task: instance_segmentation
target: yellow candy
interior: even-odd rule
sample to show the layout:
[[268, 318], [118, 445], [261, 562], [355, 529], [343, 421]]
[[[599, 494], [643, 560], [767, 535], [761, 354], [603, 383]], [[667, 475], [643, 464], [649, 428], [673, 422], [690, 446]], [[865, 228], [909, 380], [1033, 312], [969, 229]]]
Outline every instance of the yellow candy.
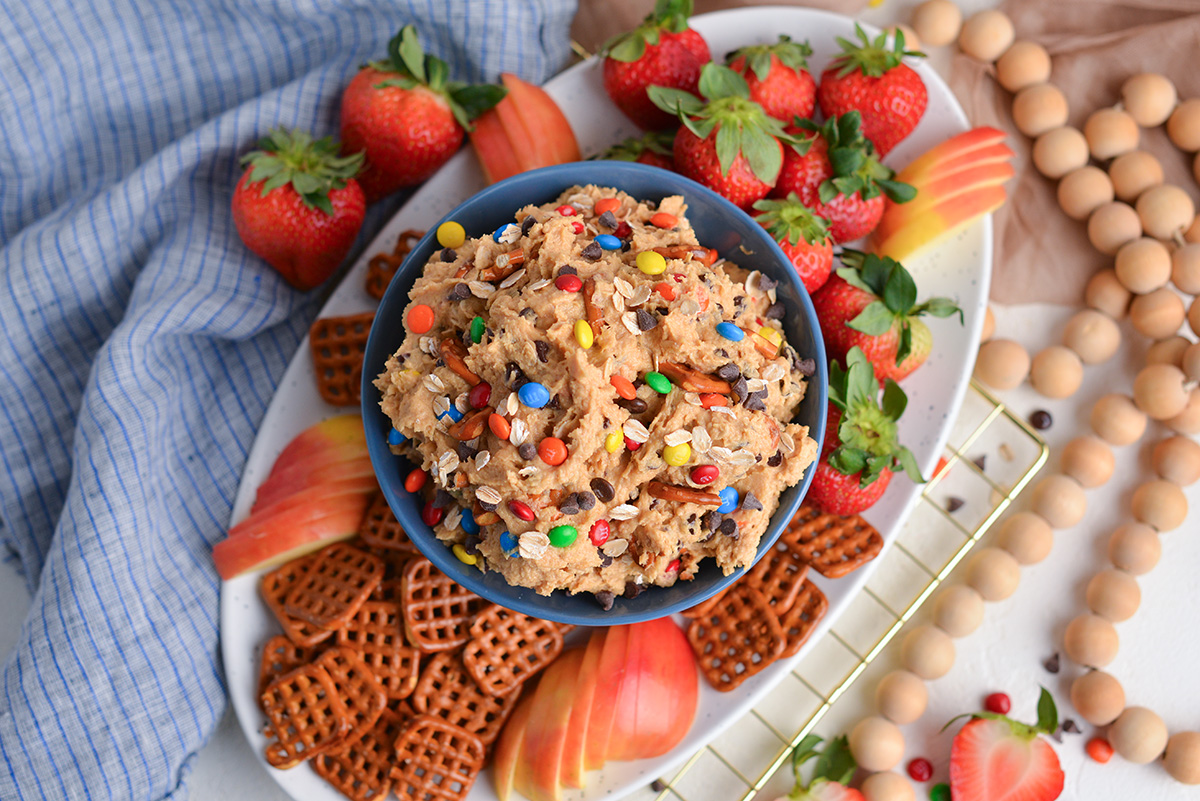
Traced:
[[605, 439], [605, 449], [610, 453], [614, 453], [620, 449], [623, 443], [623, 433], [620, 428], [614, 432], [608, 434]]
[[776, 329], [767, 326], [763, 326], [757, 331], [758, 335], [764, 338], [778, 348], [781, 346], [783, 341], [781, 333]]
[[636, 263], [639, 270], [645, 274], [650, 275], [657, 275], [663, 273], [666, 269], [666, 259], [660, 254], [653, 251], [645, 251], [638, 253], [636, 259]]
[[594, 341], [594, 337], [592, 329], [589, 323], [584, 319], [578, 319], [574, 325], [574, 334], [577, 341], [580, 346], [585, 349], [590, 349]]
[[442, 247], [456, 248], [462, 245], [465, 241], [466, 236], [465, 231], [462, 225], [453, 221], [448, 221], [443, 223], [437, 228], [436, 235], [437, 240]]
[[462, 544], [454, 544], [452, 547], [452, 551], [457, 558], [462, 562], [468, 565], [475, 566], [478, 560], [476, 556], [468, 553]]
[[668, 464], [674, 466], [683, 466], [689, 461], [691, 454], [691, 446], [687, 443], [682, 443], [678, 445], [668, 446], [664, 447], [663, 454], [664, 461]]

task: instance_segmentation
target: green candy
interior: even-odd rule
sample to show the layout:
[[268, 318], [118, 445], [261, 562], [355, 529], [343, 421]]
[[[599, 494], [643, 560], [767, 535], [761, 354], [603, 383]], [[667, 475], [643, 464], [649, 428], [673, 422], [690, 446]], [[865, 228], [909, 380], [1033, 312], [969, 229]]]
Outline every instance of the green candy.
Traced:
[[665, 395], [669, 393], [672, 387], [670, 380], [664, 374], [657, 372], [647, 372], [644, 377], [646, 384], [659, 394]]
[[569, 546], [576, 540], [578, 533], [576, 527], [569, 525], [560, 525], [552, 528], [549, 532], [548, 536], [552, 546], [560, 548]]
[[951, 791], [949, 785], [945, 783], [939, 783], [932, 787], [929, 794], [931, 801], [951, 801]]
[[470, 327], [470, 334], [471, 338], [474, 343], [480, 343], [483, 337], [485, 330], [485, 324], [482, 316], [476, 316], [472, 321]]

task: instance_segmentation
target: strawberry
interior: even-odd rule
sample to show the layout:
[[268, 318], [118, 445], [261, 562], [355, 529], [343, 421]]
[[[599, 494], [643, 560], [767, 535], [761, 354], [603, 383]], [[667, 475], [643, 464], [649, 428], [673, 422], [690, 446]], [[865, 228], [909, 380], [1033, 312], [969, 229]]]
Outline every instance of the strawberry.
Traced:
[[[864, 801], [860, 791], [845, 786], [853, 777], [857, 766], [852, 756], [845, 735], [831, 740], [823, 752], [816, 751], [823, 739], [815, 735], [807, 735], [794, 749], [792, 755], [792, 766], [796, 785], [788, 795], [780, 797], [777, 801]], [[801, 766], [816, 755], [817, 760], [812, 777], [806, 786], [800, 778]]]
[[949, 298], [935, 297], [917, 305], [917, 289], [910, 273], [894, 259], [847, 249], [841, 255], [842, 267], [812, 298], [826, 346], [832, 358], [841, 359], [854, 347], [861, 348], [874, 367], [876, 378], [900, 381], [925, 362], [932, 346], [932, 333], [919, 316], [947, 317], [957, 313], [962, 321], [962, 311]]
[[367, 161], [360, 181], [370, 203], [404, 187], [421, 183], [439, 169], [459, 148], [471, 120], [503, 99], [506, 90], [494, 85], [471, 86], [448, 80], [448, 67], [443, 61], [423, 52], [414, 26], [407, 25], [388, 43], [389, 60], [368, 64], [357, 73], [343, 93], [341, 109], [341, 137], [348, 152], [363, 152]]
[[830, 118], [819, 126], [807, 120], [796, 119], [797, 126], [810, 133], [799, 144], [786, 150], [779, 178], [772, 192], [774, 197], [785, 197], [794, 191], [803, 203], [830, 221], [832, 237], [838, 244], [864, 237], [877, 227], [884, 211], [884, 196], [898, 203], [906, 202], [915, 196], [915, 189], [909, 185], [893, 180], [895, 172], [882, 165], [874, 155], [872, 145], [862, 136], [859, 112], [851, 112], [839, 118]]
[[240, 162], [247, 167], [233, 191], [232, 212], [235, 226], [245, 245], [281, 274], [294, 288], [309, 290], [326, 280], [337, 268], [350, 249], [364, 220], [366, 203], [363, 191], [354, 177], [362, 166], [362, 155], [338, 156], [338, 144], [330, 137], [314, 141], [308, 133], [277, 129], [259, 141], [258, 149], [245, 155]]
[[880, 158], [884, 157], [917, 126], [928, 104], [927, 88], [916, 72], [902, 62], [904, 56], [925, 56], [920, 51], [906, 51], [903, 33], [898, 31], [893, 42], [889, 46], [887, 33], [880, 33], [872, 42], [861, 27], [855, 24], [859, 44], [840, 38], [836, 39], [844, 50], [822, 74], [817, 96], [822, 112], [827, 118], [858, 110], [862, 115], [864, 136], [874, 144]]
[[771, 233], [795, 268], [807, 291], [812, 294], [825, 284], [831, 274], [833, 262], [833, 243], [828, 231], [828, 221], [817, 215], [800, 201], [795, 193], [791, 193], [785, 200], [759, 200], [752, 207], [759, 212], [754, 218]]
[[954, 736], [950, 761], [950, 781], [951, 793], [955, 801], [1052, 801], [1062, 794], [1065, 778], [1057, 755], [1048, 742], [1038, 735], [1053, 735], [1058, 726], [1057, 709], [1048, 691], [1042, 689], [1038, 705], [1038, 722], [1033, 725], [1022, 724], [997, 713], [979, 712]]
[[754, 202], [763, 198], [775, 183], [783, 161], [783, 142], [795, 143], [795, 138], [786, 133], [782, 122], [765, 114], [761, 106], [749, 99], [748, 85], [742, 76], [726, 67], [710, 63], [702, 69], [698, 87], [704, 99], [677, 89], [653, 85], [648, 91], [651, 98], [658, 107], [676, 114], [682, 123], [675, 137], [673, 151], [676, 168], [678, 172], [709, 187], [743, 209], [749, 209]]
[[781, 35], [777, 44], [748, 46], [732, 52], [729, 57], [728, 66], [746, 78], [750, 92], [750, 98], [761, 105], [767, 114], [790, 124], [795, 117], [810, 118], [815, 108], [816, 82], [807, 69], [806, 58], [813, 53], [807, 42], [794, 42], [788, 35]]
[[711, 61], [708, 45], [700, 34], [688, 27], [688, 19], [692, 12], [692, 0], [656, 0], [655, 7], [638, 28], [614, 38], [604, 45], [601, 51], [605, 56], [603, 67], [604, 87], [610, 98], [626, 116], [643, 129], [653, 130], [671, 127], [674, 123], [674, 116], [658, 107], [650, 100], [646, 90], [652, 85], [664, 86], [692, 93], [696, 93], [702, 66]]
[[893, 380], [885, 381], [881, 400], [879, 383], [875, 377], [865, 354], [858, 348], [851, 348], [845, 359], [847, 367], [843, 371], [836, 361], [831, 362], [829, 385], [829, 406], [822, 453], [807, 497], [808, 501], [830, 514], [845, 515], [857, 514], [875, 503], [884, 492], [895, 470], [902, 469], [917, 483], [923, 482], [911, 451], [899, 444], [897, 423], [907, 404], [906, 394]]
[[672, 149], [676, 131], [650, 131], [639, 137], [630, 137], [604, 151], [598, 158], [625, 161], [632, 161], [671, 170], [675, 170]]

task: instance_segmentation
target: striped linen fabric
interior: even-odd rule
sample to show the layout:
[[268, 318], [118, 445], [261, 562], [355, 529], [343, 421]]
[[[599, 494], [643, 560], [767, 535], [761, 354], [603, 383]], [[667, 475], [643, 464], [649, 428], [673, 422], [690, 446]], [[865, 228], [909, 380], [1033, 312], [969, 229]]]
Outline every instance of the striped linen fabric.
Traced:
[[[455, 77], [478, 82], [507, 71], [540, 83], [566, 64], [572, 0], [7, 0], [0, 7], [0, 547], [18, 562], [34, 600], [16, 649], [5, 658], [0, 686], [0, 799], [182, 799], [193, 755], [212, 734], [226, 704], [218, 652], [218, 583], [209, 552], [227, 527], [242, 467], [273, 390], [318, 307], [319, 292], [297, 293], [241, 245], [231, 220], [230, 202], [240, 155], [277, 124], [336, 135], [340, 91], [361, 63], [384, 55], [388, 38], [405, 23], [415, 22], [427, 48], [447, 60]], [[390, 209], [374, 209], [359, 243], [377, 231]]]

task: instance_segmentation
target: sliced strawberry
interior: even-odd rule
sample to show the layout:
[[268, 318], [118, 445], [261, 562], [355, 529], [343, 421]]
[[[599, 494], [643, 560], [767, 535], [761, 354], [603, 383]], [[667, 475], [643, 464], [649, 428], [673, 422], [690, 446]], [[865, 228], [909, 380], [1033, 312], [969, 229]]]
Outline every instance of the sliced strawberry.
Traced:
[[954, 737], [950, 765], [950, 785], [954, 801], [1052, 801], [1062, 794], [1065, 778], [1056, 753], [1047, 741], [1038, 735], [1053, 734], [1057, 727], [1057, 712], [1052, 697], [1043, 688], [1038, 706], [1038, 722], [1032, 726], [1020, 723], [995, 713], [981, 712], [974, 716]]
[[759, 212], [754, 218], [771, 233], [795, 268], [809, 294], [816, 292], [830, 278], [833, 262], [833, 241], [829, 234], [828, 222], [804, 205], [793, 192], [785, 200], [760, 200], [752, 207]]
[[816, 82], [807, 69], [807, 57], [813, 54], [808, 42], [796, 42], [786, 35], [780, 35], [778, 43], [743, 47], [730, 54], [728, 63], [731, 69], [745, 76], [750, 89], [750, 99], [762, 105], [767, 114], [790, 124], [795, 117], [810, 118], [815, 108]]
[[[823, 752], [816, 750], [823, 740], [815, 735], [808, 735], [794, 749], [792, 755], [792, 766], [795, 779], [795, 787], [787, 797], [790, 801], [864, 801], [860, 791], [846, 786], [852, 779], [857, 768], [845, 735], [830, 740]], [[806, 785], [802, 780], [800, 774], [803, 765], [816, 756], [817, 761], [812, 775]]]

